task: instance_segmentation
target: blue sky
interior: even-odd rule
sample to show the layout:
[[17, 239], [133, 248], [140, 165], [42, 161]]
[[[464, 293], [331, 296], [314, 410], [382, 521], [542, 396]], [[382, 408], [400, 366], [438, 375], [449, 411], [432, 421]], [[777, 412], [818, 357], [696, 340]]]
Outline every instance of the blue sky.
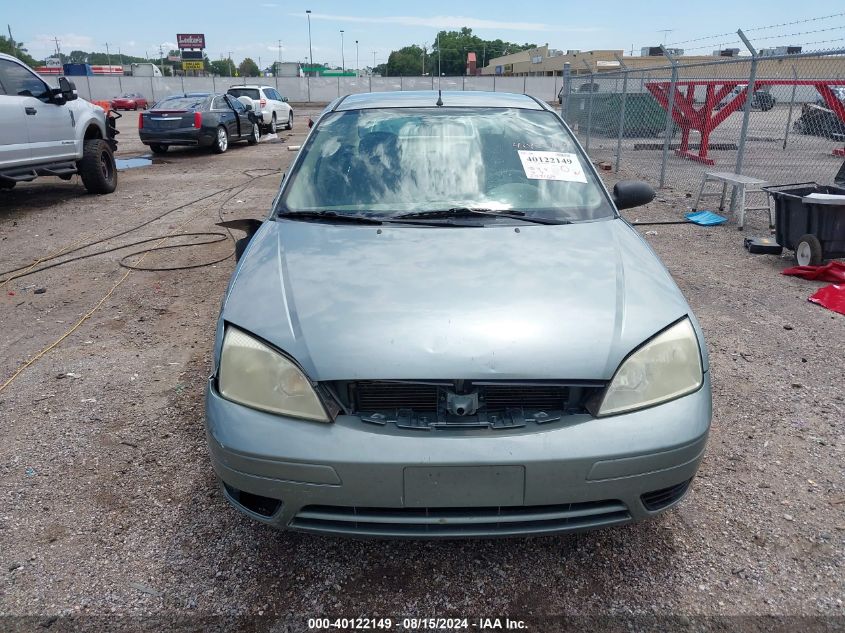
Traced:
[[[635, 49], [664, 42], [663, 29], [673, 29], [665, 35], [667, 45], [679, 41], [828, 15], [845, 9], [831, 0], [776, 0], [745, 2], [738, 0], [710, 0], [696, 3], [640, 0], [580, 2], [533, 0], [529, 2], [490, 0], [387, 2], [248, 0], [177, 2], [144, 2], [109, 4], [104, 2], [39, 0], [37, 12], [29, 1], [5, 0], [2, 15], [4, 28], [9, 23], [16, 40], [23, 41], [35, 57], [47, 56], [54, 48], [52, 37], [58, 37], [62, 51], [104, 49], [107, 41], [112, 52], [156, 56], [159, 45], [175, 48], [176, 32], [204, 32], [211, 59], [231, 53], [236, 62], [248, 56], [267, 65], [278, 58], [280, 39], [282, 61], [302, 61], [308, 57], [308, 34], [305, 10], [310, 8], [314, 61], [341, 64], [341, 28], [345, 31], [343, 38], [346, 67], [355, 67], [357, 39], [360, 67], [384, 60], [390, 51], [410, 43], [431, 45], [437, 31], [467, 26], [484, 39], [499, 38], [520, 43], [528, 41], [563, 49]], [[835, 17], [749, 33], [759, 47], [823, 41], [810, 49], [845, 46], [845, 14]], [[691, 53], [705, 54], [738, 38], [727, 36], [680, 45]], [[780, 35], [818, 31], [784, 38]]]

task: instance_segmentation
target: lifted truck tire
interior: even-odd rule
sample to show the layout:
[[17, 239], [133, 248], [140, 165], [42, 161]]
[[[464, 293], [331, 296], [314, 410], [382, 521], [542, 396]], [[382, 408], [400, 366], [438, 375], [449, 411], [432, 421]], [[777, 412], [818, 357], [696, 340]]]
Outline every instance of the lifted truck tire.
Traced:
[[114, 157], [111, 149], [106, 141], [102, 139], [91, 139], [84, 142], [84, 151], [82, 159], [78, 163], [78, 170], [86, 190], [90, 193], [99, 194], [112, 193], [117, 187], [117, 172]]

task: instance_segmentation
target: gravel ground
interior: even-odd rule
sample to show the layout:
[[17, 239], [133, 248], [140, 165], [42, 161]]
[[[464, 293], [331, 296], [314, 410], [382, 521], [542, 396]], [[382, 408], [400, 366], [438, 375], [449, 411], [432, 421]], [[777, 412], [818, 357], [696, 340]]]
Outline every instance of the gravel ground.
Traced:
[[[126, 272], [117, 261], [133, 249], [110, 253], [14, 280], [0, 289], [0, 384], [94, 309], [89, 318], [17, 376], [0, 397], [0, 615], [71, 616], [109, 628], [118, 620], [85, 620], [83, 616], [290, 616], [303, 627], [303, 615], [512, 616], [627, 614], [652, 615], [845, 615], [843, 435], [844, 318], [805, 301], [819, 284], [779, 275], [791, 259], [749, 255], [742, 247], [743, 234], [732, 224], [712, 229], [680, 224], [640, 228], [672, 273], [701, 321], [710, 347], [715, 415], [709, 447], [690, 496], [676, 509], [650, 522], [578, 535], [522, 540], [435, 542], [354, 541], [274, 531], [241, 516], [221, 499], [204, 445], [202, 390], [209, 371], [214, 322], [234, 261], [180, 272]], [[133, 233], [82, 252], [179, 231], [212, 231], [219, 218], [262, 217], [293, 154], [286, 146], [303, 141], [306, 112], [298, 108], [294, 131], [252, 148], [240, 143], [221, 156], [190, 150], [171, 152], [153, 166], [121, 172], [118, 192], [109, 196], [87, 196], [79, 183], [45, 179], [0, 194], [0, 272], [71, 246], [105, 237], [220, 189], [225, 191], [169, 215]], [[630, 220], [677, 219], [690, 202], [685, 193], [664, 189], [653, 204], [626, 212]], [[232, 243], [149, 255], [144, 266], [189, 265], [224, 257]], [[143, 154], [131, 115], [121, 120], [121, 157]], [[766, 221], [751, 213], [744, 234], [767, 234]], [[264, 176], [241, 191], [231, 188], [250, 182], [244, 171]]]

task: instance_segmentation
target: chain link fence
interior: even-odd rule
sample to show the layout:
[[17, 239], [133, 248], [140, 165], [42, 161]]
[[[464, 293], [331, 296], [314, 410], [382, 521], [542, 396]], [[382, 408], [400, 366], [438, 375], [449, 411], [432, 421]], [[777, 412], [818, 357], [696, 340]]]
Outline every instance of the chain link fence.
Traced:
[[813, 181], [830, 182], [843, 161], [845, 142], [845, 49], [778, 57], [740, 57], [693, 64], [676, 63], [671, 59], [662, 67], [573, 75], [565, 79], [561, 96], [561, 113], [594, 160], [609, 163], [617, 172], [622, 168], [652, 183], [694, 193], [699, 189], [705, 171], [739, 173], [777, 184]]

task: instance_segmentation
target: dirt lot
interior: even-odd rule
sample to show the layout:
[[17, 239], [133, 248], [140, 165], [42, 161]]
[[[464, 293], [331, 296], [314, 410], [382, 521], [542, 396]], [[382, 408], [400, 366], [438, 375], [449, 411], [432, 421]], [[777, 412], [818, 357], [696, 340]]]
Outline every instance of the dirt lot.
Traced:
[[[216, 486], [205, 447], [202, 392], [209, 371], [214, 322], [234, 261], [176, 272], [129, 272], [117, 264], [131, 250], [119, 250], [11, 281], [0, 289], [0, 386], [28, 360], [44, 352], [0, 393], [0, 615], [297, 615], [410, 615], [417, 616], [582, 614], [758, 614], [845, 615], [845, 480], [843, 476], [845, 401], [845, 320], [805, 300], [819, 284], [781, 276], [791, 259], [748, 255], [734, 224], [715, 228], [670, 225], [650, 227], [647, 237], [686, 294], [709, 339], [715, 415], [709, 448], [692, 493], [679, 508], [652, 522], [579, 535], [539, 539], [469, 542], [362, 542], [277, 532], [242, 517], [225, 503]], [[26, 265], [55, 252], [109, 236], [215, 192], [132, 233], [76, 254], [176, 232], [214, 230], [219, 217], [263, 217], [294, 154], [286, 148], [303, 140], [306, 112], [299, 108], [293, 133], [255, 147], [239, 144], [220, 157], [203, 151], [174, 151], [152, 166], [121, 172], [118, 192], [104, 197], [86, 195], [80, 183], [46, 179], [0, 194], [0, 272]], [[231, 242], [198, 248], [160, 251], [144, 258], [142, 266], [183, 266], [218, 259], [231, 250]], [[652, 205], [626, 213], [630, 219], [675, 219], [686, 209], [686, 193], [664, 190]], [[121, 121], [121, 157], [143, 154], [131, 114]], [[745, 234], [768, 232], [760, 214], [750, 214]]]

